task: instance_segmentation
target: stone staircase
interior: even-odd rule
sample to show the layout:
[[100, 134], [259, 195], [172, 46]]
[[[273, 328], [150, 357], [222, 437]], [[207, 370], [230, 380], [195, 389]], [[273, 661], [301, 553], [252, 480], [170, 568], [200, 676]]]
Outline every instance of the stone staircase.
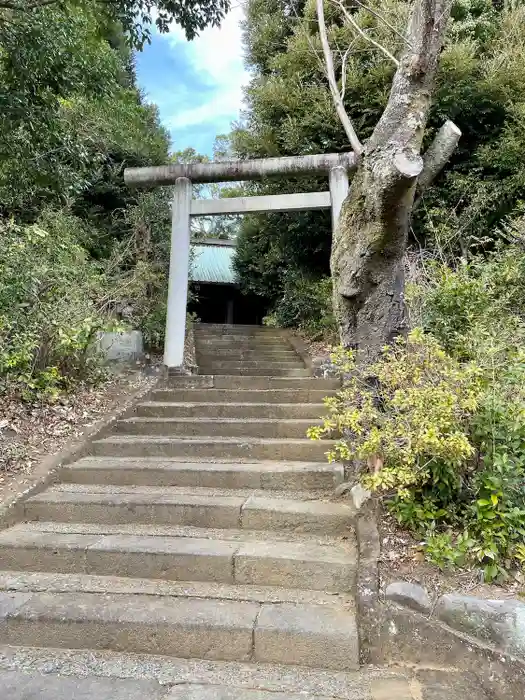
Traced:
[[313, 378], [280, 332], [262, 328], [201, 326], [196, 329], [196, 350], [202, 377], [173, 377], [165, 387], [156, 389], [136, 406], [134, 414], [117, 421], [109, 434], [93, 441], [89, 455], [61, 469], [60, 481], [20, 503], [18, 523], [0, 532], [0, 645], [0, 698], [58, 700], [180, 699], [207, 700], [290, 700], [337, 697], [352, 700], [409, 700], [422, 694], [400, 671], [359, 669], [358, 637], [353, 596], [357, 559], [350, 504], [332, 499], [333, 488], [343, 480], [342, 467], [325, 463], [326, 444], [306, 440], [305, 431], [323, 413], [322, 398], [338, 389], [338, 381]]

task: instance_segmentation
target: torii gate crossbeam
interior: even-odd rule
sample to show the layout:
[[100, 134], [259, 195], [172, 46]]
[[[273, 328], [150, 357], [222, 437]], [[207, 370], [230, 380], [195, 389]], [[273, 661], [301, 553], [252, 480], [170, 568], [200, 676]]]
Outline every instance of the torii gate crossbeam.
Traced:
[[[136, 186], [158, 186], [175, 185], [172, 208], [172, 224], [164, 362], [172, 372], [182, 367], [183, 363], [190, 249], [190, 217], [262, 211], [295, 211], [313, 209], [332, 208], [332, 230], [334, 234], [342, 205], [349, 189], [348, 172], [356, 168], [356, 156], [351, 153], [320, 154], [304, 156], [189, 164], [173, 164], [162, 166], [126, 169], [123, 176], [126, 184]], [[330, 192], [306, 193], [252, 197], [229, 198], [221, 200], [192, 200], [192, 183], [203, 183], [260, 179], [275, 176], [295, 176], [303, 174], [328, 175]]]

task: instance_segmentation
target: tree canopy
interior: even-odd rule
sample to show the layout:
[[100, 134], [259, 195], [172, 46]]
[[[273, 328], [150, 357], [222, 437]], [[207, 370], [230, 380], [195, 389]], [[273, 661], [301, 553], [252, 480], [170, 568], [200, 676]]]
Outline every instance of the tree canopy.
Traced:
[[217, 26], [224, 17], [230, 6], [229, 0], [0, 0], [0, 10], [16, 14], [25, 13], [50, 7], [91, 9], [96, 11], [103, 21], [116, 22], [122, 26], [127, 38], [138, 49], [150, 38], [151, 26], [155, 25], [160, 32], [167, 32], [173, 21], [183, 28], [188, 39], [192, 39], [208, 25]]

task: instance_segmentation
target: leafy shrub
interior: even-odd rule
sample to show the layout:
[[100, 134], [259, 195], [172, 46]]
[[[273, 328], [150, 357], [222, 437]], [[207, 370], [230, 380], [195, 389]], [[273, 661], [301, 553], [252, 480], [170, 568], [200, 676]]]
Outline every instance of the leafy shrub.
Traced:
[[0, 376], [3, 386], [13, 385], [26, 395], [33, 393], [43, 396], [52, 396], [73, 378], [91, 378], [97, 367], [96, 358], [87, 351], [96, 331], [104, 326], [104, 319], [98, 311], [95, 299], [102, 297], [103, 277], [99, 268], [87, 259], [85, 252], [76, 241], [74, 230], [78, 222], [73, 216], [48, 214], [45, 229], [44, 222], [26, 226], [19, 226], [13, 223], [2, 224], [0, 230]]
[[525, 562], [525, 422], [525, 354], [497, 376], [474, 362], [462, 363], [445, 352], [436, 339], [417, 329], [385, 350], [375, 365], [364, 368], [356, 365], [353, 353], [339, 349], [333, 359], [345, 376], [343, 390], [324, 401], [330, 411], [322, 426], [310, 428], [309, 436], [316, 439], [335, 433], [341, 434], [328, 458], [354, 462], [360, 470], [363, 485], [386, 496], [388, 505], [399, 521], [424, 539], [427, 556], [439, 566], [457, 565], [480, 566], [487, 581], [502, 577]]
[[291, 327], [301, 329], [314, 340], [333, 336], [335, 332], [335, 321], [332, 308], [332, 283], [330, 278], [313, 279], [291, 270], [286, 273], [283, 293], [266, 322], [267, 324], [282, 327]]
[[461, 366], [444, 352], [436, 341], [414, 330], [406, 341], [400, 337], [393, 346], [386, 348], [378, 362], [364, 370], [355, 364], [353, 351], [343, 351], [334, 360], [343, 367], [348, 375], [341, 392], [324, 400], [331, 413], [322, 427], [309, 429], [310, 437], [321, 437], [334, 432], [343, 434], [328, 457], [333, 460], [366, 462], [373, 470], [365, 475], [364, 480], [369, 488], [387, 491], [395, 490], [400, 498], [409, 498], [414, 489], [422, 490], [425, 497], [434, 495], [436, 487], [443, 503], [450, 502], [461, 487], [462, 475], [474, 451], [468, 435], [468, 421], [477, 406], [479, 394], [479, 369], [473, 365]]
[[[489, 369], [496, 358], [504, 366], [525, 342], [525, 325], [523, 320], [525, 308], [525, 248], [519, 241], [509, 245], [499, 247], [487, 256], [479, 256], [452, 269], [445, 264], [433, 262], [425, 266], [425, 270], [419, 273], [418, 285], [409, 285], [408, 294], [409, 305], [417, 309], [417, 322], [438, 339], [445, 349], [460, 360], [474, 359]], [[509, 235], [516, 236], [525, 236], [525, 221], [520, 219], [506, 227]]]

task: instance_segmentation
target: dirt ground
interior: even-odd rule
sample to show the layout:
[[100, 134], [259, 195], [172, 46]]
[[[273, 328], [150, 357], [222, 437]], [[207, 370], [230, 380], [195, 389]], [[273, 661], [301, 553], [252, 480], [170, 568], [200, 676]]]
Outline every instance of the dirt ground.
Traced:
[[95, 387], [79, 387], [75, 392], [61, 397], [55, 403], [27, 403], [13, 396], [0, 396], [0, 503], [8, 499], [14, 491], [20, 491], [31, 484], [39, 467], [45, 458], [56, 453], [77, 440], [95, 424], [114, 413], [119, 412], [132, 403], [135, 396], [156, 383], [161, 367], [159, 361], [146, 364], [115, 366], [108, 375], [107, 379]]
[[422, 584], [432, 598], [437, 598], [441, 594], [454, 591], [486, 599], [519, 598], [525, 597], [525, 581], [523, 577], [512, 578], [502, 584], [484, 584], [478, 571], [466, 570], [441, 570], [436, 566], [426, 561], [419, 542], [408, 533], [400, 528], [394, 518], [386, 512], [381, 512], [379, 519], [379, 530], [381, 541], [381, 555], [379, 565], [380, 581], [383, 592], [390, 582], [402, 580]]

